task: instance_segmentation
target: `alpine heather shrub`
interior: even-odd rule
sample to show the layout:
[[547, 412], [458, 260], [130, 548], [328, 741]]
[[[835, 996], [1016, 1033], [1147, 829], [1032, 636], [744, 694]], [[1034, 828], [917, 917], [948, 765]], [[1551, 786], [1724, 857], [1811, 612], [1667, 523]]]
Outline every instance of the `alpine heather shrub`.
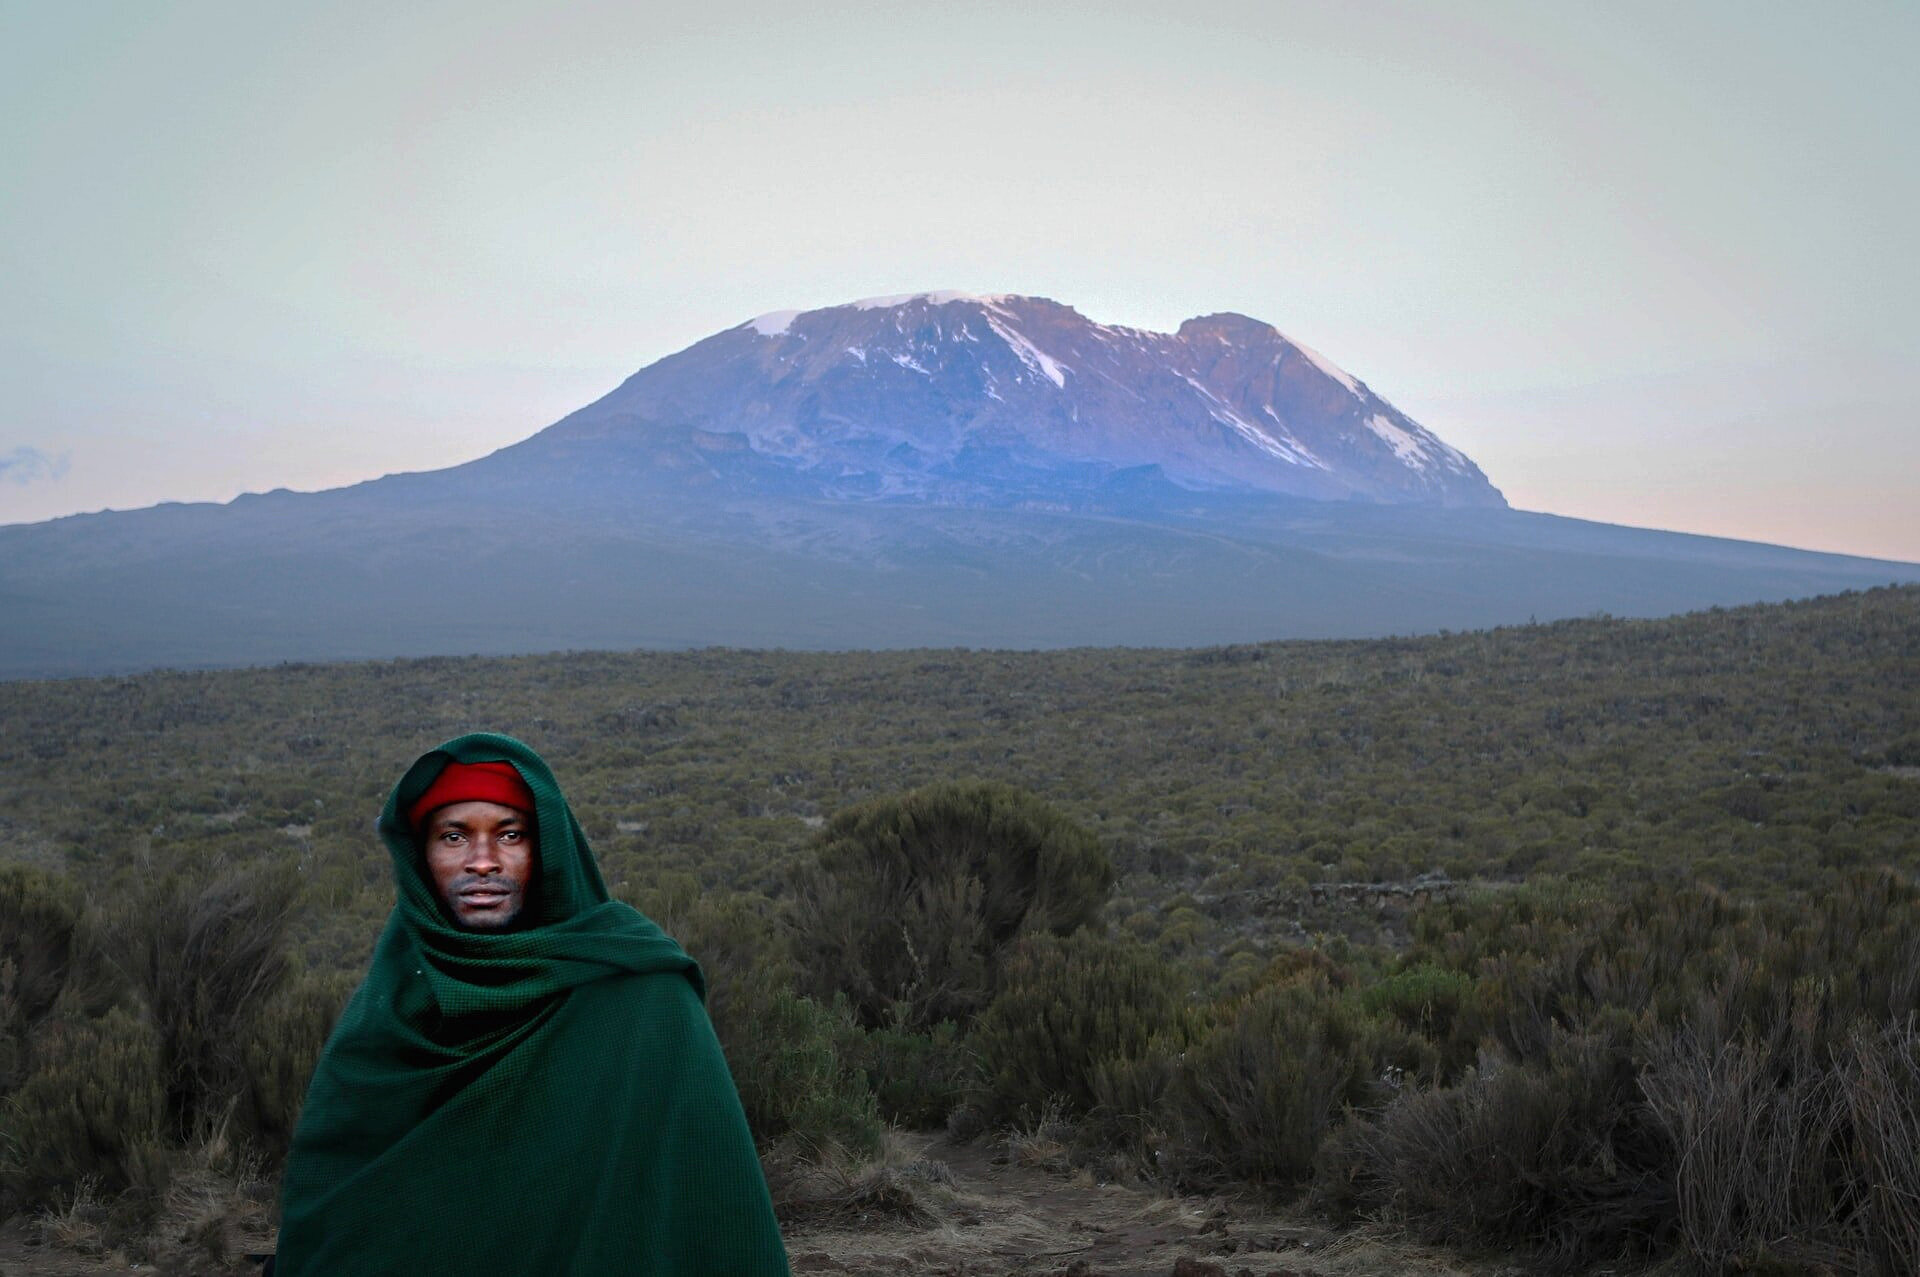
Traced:
[[873, 1089], [882, 1118], [906, 1129], [927, 1130], [942, 1127], [975, 1087], [978, 1071], [974, 1052], [951, 1022], [943, 1022], [925, 1033], [886, 1025], [866, 1031], [858, 1047], [858, 1062]]
[[150, 1196], [165, 1188], [167, 1105], [158, 1039], [153, 1030], [125, 1010], [113, 1009], [97, 1020], [49, 1023], [38, 1036], [27, 1076], [0, 1111], [0, 1177], [12, 1207], [50, 1207], [89, 1181], [106, 1196], [136, 1189]]
[[1634, 1025], [1618, 1013], [1598, 1019], [1583, 1032], [1560, 1031], [1545, 1048], [1545, 1060], [1525, 1063], [1495, 1052], [1454, 1086], [1407, 1086], [1376, 1112], [1359, 1117], [1325, 1148], [1319, 1167], [1321, 1205], [1387, 1218], [1429, 1242], [1528, 1249], [1553, 1266], [1575, 1266], [1653, 1250], [1672, 1232], [1675, 1212], [1670, 1176], [1672, 1144], [1641, 1098], [1633, 1055]]
[[[1003, 1119], [1030, 1121], [1052, 1108], [1070, 1117], [1084, 1117], [1116, 1100], [1129, 1107], [1154, 1102], [1153, 1087], [1143, 1091], [1129, 1063], [1146, 1059], [1164, 1040], [1184, 1038], [1188, 1022], [1184, 992], [1175, 969], [1151, 950], [1137, 943], [1081, 933], [1063, 938], [1044, 934], [1025, 937], [1010, 950], [1003, 967], [1000, 992], [978, 1021], [972, 1042], [980, 1058], [991, 1113]], [[1103, 1114], [1123, 1118], [1141, 1115], [1136, 1111]]]
[[87, 960], [86, 941], [81, 931], [82, 909], [78, 891], [64, 879], [25, 865], [0, 865], [0, 1097], [23, 1080], [31, 1036], [36, 1026], [53, 1014], [62, 995], [76, 983]]
[[635, 892], [622, 887], [616, 894], [642, 911], [672, 937], [700, 964], [706, 984], [706, 1007], [719, 1039], [730, 1054], [752, 1029], [751, 1022], [769, 990], [793, 987], [796, 978], [787, 936], [775, 919], [769, 900], [745, 893], [705, 891], [691, 874], [667, 874], [650, 890]]
[[346, 973], [300, 974], [263, 1005], [252, 1026], [243, 1052], [247, 1089], [244, 1111], [250, 1120], [252, 1138], [261, 1149], [278, 1159], [289, 1146], [311, 1077], [325, 1043], [354, 989], [353, 977]]
[[1415, 962], [1358, 991], [1360, 1006], [1372, 1015], [1400, 1026], [1413, 1038], [1430, 1044], [1437, 1057], [1437, 1076], [1446, 1079], [1457, 1075], [1475, 1059], [1476, 1044], [1469, 1035], [1475, 992], [1473, 980], [1465, 974], [1428, 963]]
[[245, 1051], [257, 1017], [274, 996], [288, 972], [286, 936], [299, 882], [291, 864], [266, 864], [238, 873], [209, 872], [205, 878], [174, 877], [155, 882], [114, 924], [122, 964], [146, 1006], [159, 1040], [161, 1078], [166, 1089], [172, 1138], [184, 1142], [205, 1135], [224, 1120], [247, 1091]]
[[1675, 1152], [1671, 1171], [1681, 1248], [1700, 1272], [1742, 1271], [1784, 1261], [1812, 1265], [1844, 1258], [1849, 1189], [1844, 1148], [1846, 1114], [1834, 1071], [1814, 1053], [1792, 1050], [1777, 1040], [1713, 1041], [1686, 1031], [1657, 1038], [1639, 1084]]
[[834, 1148], [862, 1155], [877, 1147], [881, 1129], [875, 1098], [860, 1067], [865, 1038], [843, 1002], [807, 998], [796, 991], [788, 942], [763, 898], [740, 893], [706, 893], [690, 875], [673, 874], [646, 891], [619, 890], [617, 894], [656, 921], [700, 963], [707, 987], [706, 1009], [737, 1087], [753, 1137], [764, 1150], [777, 1146], [814, 1153]]
[[999, 989], [1002, 955], [1018, 936], [1029, 931], [1065, 935], [1097, 921], [1114, 879], [1110, 861], [1095, 837], [1030, 793], [997, 783], [942, 783], [842, 811], [817, 835], [814, 860], [795, 877], [792, 911], [802, 990], [822, 999], [844, 993], [864, 1027], [889, 1025], [924, 1030], [945, 1020], [966, 1027]]
[[1859, 1213], [1858, 1233], [1864, 1269], [1887, 1277], [1920, 1272], [1920, 1027], [1911, 1019], [1876, 1030], [1864, 1025], [1854, 1031], [1843, 1059], [1843, 1096], [1857, 1152], [1850, 1165]]
[[38, 1020], [50, 1010], [65, 981], [75, 943], [81, 905], [77, 891], [67, 881], [27, 865], [0, 865], [0, 960], [10, 972], [7, 985], [9, 1009], [26, 1021]]
[[1398, 1038], [1319, 977], [1263, 988], [1231, 1007], [1216, 1010], [1214, 1024], [1189, 1047], [1169, 1098], [1173, 1123], [1172, 1170], [1177, 1179], [1202, 1184], [1238, 1180], [1273, 1186], [1294, 1186], [1310, 1177], [1319, 1143], [1342, 1120], [1347, 1108], [1367, 1102], [1387, 1061], [1398, 1053]]
[[743, 1032], [728, 1051], [728, 1061], [751, 1131], [763, 1151], [777, 1147], [818, 1157], [835, 1151], [868, 1156], [878, 1148], [883, 1130], [874, 1095], [856, 1064], [862, 1035], [843, 999], [827, 1006], [782, 987], [758, 992], [737, 1004]]
[[[1911, 1021], [1876, 1026], [1862, 1020], [1840, 1041], [1787, 1032], [1722, 1041], [1684, 1030], [1654, 1044], [1640, 1084], [1676, 1151], [1671, 1173], [1676, 1192], [1681, 1250], [1700, 1273], [1759, 1270], [1771, 1264], [1884, 1275], [1920, 1273], [1920, 1055], [1920, 1037]], [[1804, 1017], [1816, 1000], [1804, 997]]]

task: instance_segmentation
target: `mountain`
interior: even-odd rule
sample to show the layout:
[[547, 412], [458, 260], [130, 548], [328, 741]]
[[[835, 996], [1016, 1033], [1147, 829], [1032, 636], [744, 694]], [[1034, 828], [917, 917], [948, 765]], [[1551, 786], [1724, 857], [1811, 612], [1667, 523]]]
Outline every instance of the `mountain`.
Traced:
[[1348, 637], [1471, 628], [1599, 612], [1643, 616], [1920, 580], [1919, 566], [1585, 522], [1512, 510], [1475, 464], [1327, 360], [1252, 318], [1214, 314], [1165, 335], [1098, 324], [1046, 299], [933, 293], [757, 317], [644, 368], [611, 393], [519, 443], [466, 464], [304, 495], [280, 490], [223, 504], [169, 505], [0, 528], [0, 678], [87, 674], [155, 667], [605, 647], [733, 645], [804, 647], [1198, 645], [1283, 637]]
[[513, 452], [516, 462], [543, 448], [651, 448], [664, 464], [698, 464], [693, 455], [740, 451], [805, 483], [822, 498], [995, 506], [1022, 500], [1053, 502], [1094, 491], [1124, 470], [1153, 471], [1183, 489], [1480, 507], [1506, 504], [1475, 464], [1328, 360], [1255, 319], [1224, 313], [1186, 321], [1174, 335], [1095, 323], [1062, 304], [1041, 298], [930, 293], [760, 316], [657, 362]]

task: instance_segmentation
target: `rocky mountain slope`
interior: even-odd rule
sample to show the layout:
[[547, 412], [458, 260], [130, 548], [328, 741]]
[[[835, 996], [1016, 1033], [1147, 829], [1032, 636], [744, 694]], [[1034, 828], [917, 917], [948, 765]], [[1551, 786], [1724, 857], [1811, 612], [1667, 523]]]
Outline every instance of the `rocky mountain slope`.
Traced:
[[1044, 299], [927, 294], [756, 318], [640, 370], [613, 392], [517, 444], [466, 464], [320, 492], [249, 495], [223, 505], [167, 505], [0, 528], [0, 679], [297, 660], [724, 644], [800, 648], [1199, 645], [1275, 638], [1350, 637], [1470, 628], [1603, 612], [1643, 616], [1920, 580], [1920, 567], [1512, 511], [1474, 463], [1331, 363], [1255, 320], [1225, 314], [1187, 321], [1172, 335], [1099, 325]]
[[1188, 320], [1173, 335], [1095, 323], [1067, 306], [1043, 298], [930, 293], [764, 316], [721, 332], [638, 372], [615, 391], [532, 439], [522, 450], [614, 445], [649, 454], [660, 463], [686, 469], [702, 454], [746, 453], [837, 500], [896, 500], [979, 505], [1072, 499], [1135, 469], [1185, 489], [1480, 507], [1506, 504], [1475, 464], [1328, 360], [1255, 319], [1224, 313]]

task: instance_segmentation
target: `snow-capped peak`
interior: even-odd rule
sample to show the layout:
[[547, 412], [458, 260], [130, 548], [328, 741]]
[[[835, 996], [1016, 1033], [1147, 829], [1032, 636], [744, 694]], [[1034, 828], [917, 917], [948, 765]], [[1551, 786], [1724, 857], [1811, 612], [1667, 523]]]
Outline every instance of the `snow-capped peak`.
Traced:
[[1351, 393], [1359, 395], [1360, 389], [1355, 379], [1320, 353], [1300, 342], [1281, 334], [1279, 335], [1308, 359], [1317, 369], [1342, 385]]
[[[974, 303], [989, 307], [996, 307], [1014, 295], [1008, 294], [977, 294], [954, 290], [938, 290], [918, 293], [873, 297], [816, 309], [821, 310], [846, 309], [868, 310], [897, 308], [914, 302], [923, 302], [936, 307], [958, 302]], [[776, 310], [756, 317], [739, 326], [766, 337], [783, 336], [789, 331], [793, 322], [802, 315], [816, 312], [795, 309]]]
[[939, 290], [926, 292], [866, 298], [848, 304], [855, 309], [889, 309], [919, 301], [938, 306], [959, 302], [970, 302], [996, 306], [1008, 298], [1010, 294], [975, 294], [954, 290]]
[[771, 337], [785, 334], [793, 322], [802, 312], [796, 308], [771, 312], [758, 316], [744, 324], [761, 335]]
[[[636, 376], [619, 394], [634, 417], [728, 422], [759, 453], [812, 473], [867, 474], [876, 492], [959, 483], [948, 470], [975, 448], [1017, 456], [1129, 468], [1150, 465], [1176, 486], [1244, 488], [1315, 498], [1501, 505], [1504, 500], [1472, 462], [1322, 354], [1252, 316], [1226, 310], [1185, 320], [1172, 334], [1101, 324], [1058, 302], [1020, 294], [938, 290], [867, 298], [804, 310], [781, 309], [748, 321], [711, 349], [711, 358], [739, 363], [696, 367], [710, 349], [703, 344]], [[896, 442], [913, 445], [905, 460], [888, 459]], [[752, 386], [716, 397], [715, 386]]]

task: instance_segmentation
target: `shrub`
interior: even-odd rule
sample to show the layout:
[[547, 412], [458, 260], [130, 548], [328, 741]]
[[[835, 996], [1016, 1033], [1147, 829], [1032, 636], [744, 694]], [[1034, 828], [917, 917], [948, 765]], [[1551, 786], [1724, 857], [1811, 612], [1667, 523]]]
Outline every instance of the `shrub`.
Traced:
[[874, 1096], [856, 1064], [861, 1034], [843, 1001], [827, 1007], [783, 987], [751, 999], [741, 1035], [728, 1050], [729, 1063], [751, 1130], [760, 1145], [796, 1145], [820, 1155], [835, 1150], [866, 1155], [878, 1148], [882, 1129]]
[[706, 1008], [732, 1073], [754, 1137], [763, 1148], [777, 1144], [798, 1145], [810, 1151], [870, 1152], [877, 1144], [881, 1128], [875, 1101], [861, 1069], [865, 1039], [842, 1005], [828, 1005], [800, 995], [793, 989], [793, 964], [785, 941], [762, 898], [736, 893], [706, 893], [690, 874], [669, 874], [648, 890], [618, 892], [674, 936], [701, 965], [707, 984]]
[[157, 882], [124, 912], [115, 927], [127, 971], [146, 1004], [157, 1033], [171, 1137], [182, 1142], [205, 1134], [226, 1119], [246, 1091], [245, 1052], [257, 1015], [279, 987], [288, 970], [285, 936], [299, 882], [290, 865], [267, 865], [197, 883], [178, 876]]
[[1438, 1080], [1454, 1077], [1474, 1059], [1476, 1044], [1471, 1036], [1471, 1009], [1475, 995], [1474, 981], [1467, 975], [1428, 963], [1414, 963], [1359, 991], [1360, 1006], [1370, 1014], [1396, 1024], [1418, 1038], [1431, 1044], [1438, 1054]]
[[1023, 931], [1067, 934], [1096, 920], [1113, 881], [1110, 863], [1094, 837], [1030, 793], [990, 782], [933, 786], [843, 811], [830, 821], [817, 840], [815, 860], [795, 878], [793, 911], [804, 990], [822, 998], [844, 992], [863, 1026], [890, 1024], [923, 1030], [948, 1019], [965, 1027], [998, 990], [1001, 953]]
[[0, 969], [6, 972], [5, 1005], [11, 1023], [37, 1021], [50, 1011], [67, 979], [80, 912], [79, 896], [68, 882], [27, 865], [0, 865]]
[[81, 915], [78, 893], [63, 879], [23, 865], [0, 865], [0, 1096], [11, 1090], [23, 1078], [27, 1060], [27, 1040], [34, 1027], [48, 1016], [71, 981], [82, 941], [78, 931]]
[[0, 1130], [4, 1135], [4, 1183], [13, 1204], [30, 1207], [51, 1205], [89, 1182], [108, 1195], [135, 1189], [150, 1197], [165, 1187], [167, 1158], [163, 1148], [167, 1115], [158, 1041], [151, 1028], [123, 1010], [115, 1009], [96, 1021], [50, 1023], [39, 1037], [31, 1071], [0, 1112]]
[[1920, 1113], [1920, 1033], [1912, 1019], [1879, 1030], [1858, 1027], [1848, 1043], [1843, 1101], [1855, 1140], [1856, 1156], [1850, 1163], [1854, 1194], [1860, 1209], [1858, 1232], [1864, 1261], [1884, 1277], [1920, 1272]]
[[1801, 997], [1800, 1023], [1770, 1034], [1719, 1042], [1687, 1030], [1656, 1043], [1640, 1084], [1677, 1150], [1673, 1169], [1682, 1249], [1700, 1272], [1751, 1270], [1772, 1264], [1881, 1274], [1888, 1277], [1920, 1271], [1920, 1074], [1920, 1036], [1911, 1020], [1876, 1026], [1862, 1020], [1838, 1043], [1804, 1033], [1804, 1019], [1819, 1010], [1811, 988]]
[[1670, 1230], [1675, 1210], [1667, 1174], [1672, 1149], [1639, 1096], [1631, 1048], [1631, 1025], [1618, 1015], [1584, 1033], [1559, 1033], [1538, 1065], [1491, 1057], [1457, 1085], [1437, 1088], [1408, 1087], [1372, 1116], [1358, 1119], [1328, 1145], [1320, 1165], [1323, 1204], [1369, 1211], [1395, 1220], [1426, 1241], [1535, 1249], [1548, 1261], [1571, 1266], [1653, 1248]]
[[653, 919], [701, 965], [707, 988], [707, 1012], [724, 1046], [739, 1040], [745, 1028], [735, 1004], [743, 998], [751, 1002], [757, 991], [793, 986], [794, 968], [787, 941], [764, 898], [741, 893], [704, 891], [690, 874], [668, 874], [653, 888], [638, 892], [622, 889], [618, 894]]
[[1806, 1052], [1789, 1052], [1763, 1041], [1710, 1042], [1686, 1031], [1659, 1040], [1639, 1083], [1676, 1156], [1671, 1171], [1680, 1241], [1686, 1253], [1703, 1272], [1737, 1271], [1780, 1259], [1812, 1263], [1844, 1258], [1843, 1226], [1847, 1180], [1841, 1146], [1846, 1115], [1833, 1072]]
[[975, 1055], [951, 1022], [944, 1022], [925, 1033], [887, 1026], [866, 1031], [857, 1048], [857, 1063], [873, 1088], [880, 1115], [888, 1122], [914, 1130], [940, 1128], [977, 1082]]
[[1169, 1097], [1175, 1130], [1174, 1171], [1178, 1178], [1202, 1182], [1237, 1179], [1277, 1186], [1295, 1185], [1309, 1176], [1318, 1145], [1348, 1106], [1364, 1102], [1393, 1043], [1354, 1003], [1316, 978], [1260, 990], [1234, 1007], [1221, 1011], [1215, 1024], [1191, 1046]]
[[354, 987], [352, 977], [340, 972], [322, 975], [303, 974], [262, 1005], [243, 1049], [250, 1134], [261, 1149], [276, 1158], [283, 1156], [293, 1135], [315, 1064]]
[[[1068, 1116], [1085, 1116], [1101, 1106], [1100, 1070], [1108, 1069], [1107, 1101], [1131, 1105], [1144, 1099], [1129, 1083], [1137, 1080], [1119, 1062], [1143, 1059], [1157, 1039], [1184, 1033], [1183, 994], [1172, 967], [1140, 944], [1082, 933], [1064, 938], [1044, 935], [1027, 937], [1012, 949], [1005, 963], [1000, 992], [979, 1020], [974, 1036], [993, 1113], [1032, 1121], [1051, 1105], [1059, 1105]], [[1110, 1113], [1117, 1118], [1139, 1113]]]

